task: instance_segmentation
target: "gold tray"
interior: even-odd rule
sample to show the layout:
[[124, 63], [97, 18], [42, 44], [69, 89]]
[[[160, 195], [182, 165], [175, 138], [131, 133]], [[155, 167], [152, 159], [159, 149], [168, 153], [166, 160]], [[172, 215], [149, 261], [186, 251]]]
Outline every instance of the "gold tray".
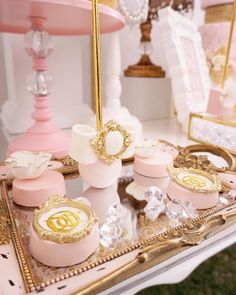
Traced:
[[[219, 205], [210, 210], [201, 210], [199, 217], [192, 220], [188, 220], [184, 223], [174, 228], [172, 228], [167, 217], [163, 214], [156, 222], [150, 222], [145, 218], [142, 210], [146, 202], [139, 202], [125, 192], [126, 186], [132, 181], [132, 177], [123, 177], [119, 180], [118, 191], [121, 202], [129, 203], [133, 211], [137, 217], [137, 229], [136, 233], [138, 238], [136, 240], [123, 242], [116, 248], [105, 251], [102, 247], [85, 262], [69, 267], [59, 268], [46, 266], [38, 262], [31, 257], [28, 247], [29, 233], [29, 226], [30, 222], [29, 217], [32, 213], [32, 209], [19, 206], [12, 202], [11, 192], [12, 180], [9, 179], [2, 181], [2, 200], [6, 210], [11, 239], [14, 245], [20, 268], [25, 285], [26, 292], [30, 292], [41, 289], [56, 282], [63, 280], [69, 277], [76, 276], [90, 269], [114, 259], [134, 250], [140, 249], [139, 254], [132, 262], [128, 263], [106, 277], [102, 284], [99, 282], [93, 282], [83, 290], [79, 290], [79, 294], [87, 294], [91, 292], [97, 292], [107, 288], [113, 284], [142, 271], [182, 251], [190, 246], [200, 244], [204, 239], [217, 230], [221, 230], [231, 222], [236, 216], [236, 209], [232, 211], [232, 206], [236, 207], [236, 200], [226, 205]], [[77, 195], [73, 197], [78, 197], [80, 193], [78, 167], [76, 163], [68, 159], [62, 161], [63, 167], [58, 170], [63, 173], [68, 188], [75, 186]], [[132, 169], [130, 162], [128, 161], [125, 165]]]

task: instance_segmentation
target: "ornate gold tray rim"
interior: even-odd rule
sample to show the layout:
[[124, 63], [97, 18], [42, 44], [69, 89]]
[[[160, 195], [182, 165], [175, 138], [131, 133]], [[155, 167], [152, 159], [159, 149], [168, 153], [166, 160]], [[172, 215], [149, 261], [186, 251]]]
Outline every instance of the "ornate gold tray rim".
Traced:
[[[169, 236], [173, 237], [178, 236], [180, 230], [184, 232], [192, 228], [200, 222], [207, 225], [207, 218], [211, 217], [223, 210], [236, 204], [236, 200], [207, 212], [194, 219], [185, 222], [176, 227], [151, 237], [136, 242], [124, 249], [118, 251], [104, 258], [99, 259], [95, 262], [89, 263], [85, 266], [63, 274], [46, 282], [47, 283], [36, 284], [33, 273], [28, 260], [25, 250], [18, 232], [16, 222], [8, 194], [8, 187], [12, 185], [12, 180], [2, 180], [1, 191], [2, 189], [2, 198], [8, 217], [8, 224], [12, 240], [20, 268], [25, 287], [27, 293], [44, 288], [54, 283], [80, 274], [104, 263], [114, 259], [137, 249], [140, 249], [141, 253], [147, 248], [151, 246], [155, 246], [155, 242], [164, 242], [168, 247]], [[63, 173], [65, 177], [69, 174], [71, 178], [79, 176], [77, 165], [64, 167], [59, 169], [61, 173]], [[145, 262], [145, 256], [141, 255], [141, 260], [138, 262]], [[199, 243], [198, 241], [193, 241], [192, 245], [195, 245]], [[131, 272], [128, 276], [129, 278], [135, 274]], [[94, 282], [90, 282], [92, 287]]]

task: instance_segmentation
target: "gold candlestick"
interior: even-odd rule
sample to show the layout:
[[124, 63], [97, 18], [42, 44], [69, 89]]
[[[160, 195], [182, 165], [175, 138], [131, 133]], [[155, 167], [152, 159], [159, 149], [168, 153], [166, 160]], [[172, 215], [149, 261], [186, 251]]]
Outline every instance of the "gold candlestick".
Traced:
[[96, 114], [96, 123], [97, 131], [101, 131], [102, 127], [103, 127], [102, 116], [102, 93], [101, 86], [100, 65], [100, 30], [99, 19], [98, 4], [98, 0], [92, 0], [92, 9], [93, 31], [93, 54], [94, 76], [94, 95]]
[[236, 14], [236, 0], [234, 2], [234, 4], [232, 14], [231, 21], [229, 37], [227, 46], [226, 57], [224, 67], [223, 75], [221, 84], [221, 88], [224, 89], [225, 81], [226, 79], [228, 66], [229, 60], [230, 51], [231, 47], [233, 34], [235, 18]]

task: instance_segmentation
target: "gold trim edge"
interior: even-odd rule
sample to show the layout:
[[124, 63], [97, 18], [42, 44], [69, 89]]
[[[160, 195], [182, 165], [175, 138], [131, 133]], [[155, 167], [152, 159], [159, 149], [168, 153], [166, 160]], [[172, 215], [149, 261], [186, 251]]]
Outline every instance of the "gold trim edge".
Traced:
[[[43, 204], [37, 209], [35, 210], [34, 215], [33, 227], [37, 234], [40, 238], [52, 241], [58, 243], [68, 243], [80, 241], [86, 238], [91, 233], [94, 226], [98, 221], [92, 209], [86, 204], [80, 201], [68, 199], [56, 196], [53, 196], [47, 201]], [[39, 221], [42, 214], [46, 213], [51, 209], [56, 207], [60, 205], [65, 205], [67, 206], [82, 209], [80, 210], [85, 211], [88, 216], [89, 220], [86, 226], [83, 230], [66, 233], [55, 232], [44, 229], [40, 224]]]
[[[217, 178], [215, 174], [210, 174], [206, 172], [199, 169], [189, 168], [179, 168], [169, 167], [168, 170], [171, 180], [177, 184], [193, 192], [206, 193], [210, 193], [218, 191], [222, 190], [221, 189], [221, 183]], [[212, 187], [210, 188], [199, 188], [194, 186], [190, 184], [185, 183], [178, 178], [179, 173], [181, 173], [182, 172], [190, 172], [207, 178], [211, 180], [209, 181], [212, 181]]]

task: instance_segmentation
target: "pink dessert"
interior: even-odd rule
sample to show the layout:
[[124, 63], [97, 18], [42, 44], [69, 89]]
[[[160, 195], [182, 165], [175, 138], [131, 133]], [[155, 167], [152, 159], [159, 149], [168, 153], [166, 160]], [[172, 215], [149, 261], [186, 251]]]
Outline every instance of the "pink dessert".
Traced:
[[171, 179], [168, 186], [167, 190], [167, 194], [170, 199], [175, 199], [183, 201], [187, 201], [191, 202], [192, 206], [198, 209], [206, 209], [211, 208], [217, 205], [219, 201], [219, 192], [221, 188], [221, 184], [215, 175], [208, 174], [208, 173], [198, 169], [188, 168], [173, 168], [169, 170]]
[[46, 265], [57, 267], [65, 267], [79, 263], [87, 259], [90, 255], [96, 251], [99, 245], [99, 229], [98, 220], [94, 212], [91, 208], [88, 203], [81, 199], [70, 199], [58, 197], [52, 197], [47, 201], [34, 212], [34, 217], [30, 229], [30, 233], [29, 248], [32, 256], [40, 262]]
[[81, 241], [70, 243], [62, 243], [62, 244], [47, 240], [40, 239], [32, 226], [30, 228], [30, 251], [32, 256], [37, 260], [46, 265], [57, 267], [63, 267], [73, 265], [81, 262], [85, 260], [94, 252], [95, 252], [99, 244], [99, 228], [97, 223], [88, 237]]
[[62, 174], [58, 172], [54, 171], [45, 171], [40, 177], [33, 179], [14, 179], [13, 184], [12, 192], [13, 194], [13, 198], [14, 202], [20, 205], [30, 207], [35, 207], [40, 205], [44, 202], [48, 200], [48, 198], [54, 195], [65, 196], [66, 191], [64, 178]]
[[173, 156], [172, 156], [168, 153], [161, 151], [156, 151], [153, 156], [146, 158], [142, 158], [136, 155], [135, 154], [134, 165], [134, 171], [144, 176], [151, 177], [166, 177], [169, 175], [167, 169], [169, 167], [173, 166]]
[[218, 203], [219, 196], [218, 192], [208, 193], [209, 194], [203, 193], [196, 193], [186, 189], [171, 181], [170, 182], [167, 191], [167, 193], [170, 199], [177, 199], [183, 201], [190, 201], [193, 207], [197, 209], [204, 209], [211, 208], [217, 205]]
[[170, 179], [169, 176], [165, 177], [154, 178], [152, 177], [147, 177], [135, 172], [134, 173], [133, 178], [134, 176], [134, 181], [139, 185], [145, 187], [143, 188], [147, 188], [153, 186], [159, 187], [162, 191], [166, 191], [166, 189], [168, 185]]

